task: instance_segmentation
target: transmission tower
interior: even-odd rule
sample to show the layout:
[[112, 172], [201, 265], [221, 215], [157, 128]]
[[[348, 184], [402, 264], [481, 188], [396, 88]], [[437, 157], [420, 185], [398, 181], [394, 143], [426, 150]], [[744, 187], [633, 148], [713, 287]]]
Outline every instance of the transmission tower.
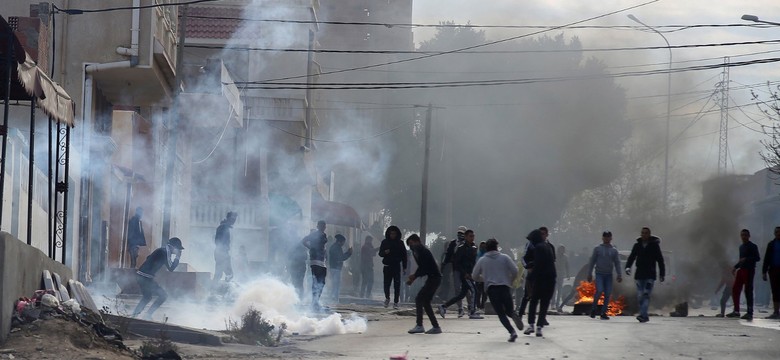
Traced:
[[718, 166], [717, 175], [725, 175], [727, 171], [728, 149], [728, 128], [729, 88], [729, 68], [730, 58], [728, 57], [724, 57], [723, 71], [722, 71], [720, 80], [716, 85], [717, 93], [719, 98], [720, 114], [719, 148], [718, 155]]

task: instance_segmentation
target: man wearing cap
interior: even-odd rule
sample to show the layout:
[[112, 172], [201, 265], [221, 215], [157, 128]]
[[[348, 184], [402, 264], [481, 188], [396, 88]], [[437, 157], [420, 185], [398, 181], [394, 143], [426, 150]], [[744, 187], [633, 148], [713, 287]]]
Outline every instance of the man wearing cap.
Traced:
[[[444, 273], [445, 265], [454, 263], [456, 250], [465, 243], [465, 234], [468, 229], [466, 226], [459, 226], [457, 230], [457, 237], [449, 243], [445, 253], [445, 256], [441, 265], [441, 272]], [[460, 294], [462, 282], [460, 273], [453, 264], [452, 273], [453, 294]], [[457, 302], [458, 310], [458, 317], [464, 316], [462, 299]], [[467, 303], [470, 305], [471, 298], [467, 296]]]
[[159, 248], [148, 256], [137, 272], [137, 280], [143, 296], [134, 310], [132, 317], [137, 317], [149, 302], [153, 296], [157, 296], [157, 299], [147, 311], [144, 318], [149, 319], [154, 312], [167, 300], [167, 293], [154, 279], [157, 272], [164, 266], [171, 272], [178, 266], [183, 248], [181, 240], [175, 237], [169, 240], [165, 246]]
[[618, 251], [615, 247], [611, 245], [612, 235], [611, 231], [604, 231], [602, 235], [602, 244], [595, 247], [590, 258], [588, 270], [588, 282], [592, 282], [593, 278], [592, 274], [595, 266], [595, 285], [596, 289], [590, 315], [591, 318], [595, 318], [598, 305], [598, 300], [603, 292], [604, 300], [601, 309], [600, 320], [609, 320], [607, 313], [613, 285], [613, 278], [612, 273], [613, 267], [617, 275], [617, 282], [622, 282], [622, 278]]
[[231, 236], [230, 230], [231, 230], [237, 219], [237, 212], [229, 211], [216, 230], [215, 239], [215, 250], [214, 254], [215, 258], [215, 271], [213, 280], [215, 284], [221, 280], [223, 273], [225, 276], [225, 280], [230, 281], [233, 276], [233, 272], [230, 254]]

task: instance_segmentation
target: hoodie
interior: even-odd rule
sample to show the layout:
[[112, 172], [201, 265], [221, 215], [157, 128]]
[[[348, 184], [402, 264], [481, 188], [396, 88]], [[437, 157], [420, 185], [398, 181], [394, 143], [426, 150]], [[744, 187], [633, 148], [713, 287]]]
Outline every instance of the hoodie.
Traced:
[[619, 254], [616, 248], [610, 244], [606, 244], [602, 243], [594, 248], [594, 249], [589, 262], [588, 274], [592, 273], [595, 266], [595, 274], [612, 274], [612, 269], [614, 268], [619, 279], [621, 276]]
[[488, 252], [477, 261], [472, 273], [472, 278], [478, 281], [484, 282], [486, 290], [491, 286], [512, 286], [514, 279], [517, 277], [519, 270], [514, 261], [507, 255], [495, 250]]
[[219, 252], [229, 252], [231, 243], [231, 236], [230, 232], [232, 225], [228, 219], [223, 219], [220, 224], [216, 230], [215, 236], [215, 240], [216, 250]]
[[412, 254], [418, 266], [414, 274], [416, 278], [427, 276], [430, 278], [441, 278], [441, 273], [432, 254], [428, 248], [423, 245], [420, 245], [415, 248], [412, 248]]
[[542, 278], [555, 280], [557, 276], [555, 266], [555, 251], [553, 247], [546, 243], [539, 230], [533, 230], [527, 237], [530, 243], [523, 258], [525, 267], [530, 270], [528, 277], [537, 279]]
[[[398, 268], [402, 266], [404, 272], [407, 268], [408, 258], [406, 248], [403, 242], [400, 238], [401, 234], [400, 229], [396, 226], [392, 225], [385, 231], [385, 236], [380, 245], [379, 252], [379, 256], [383, 258], [382, 262], [385, 266], [389, 266], [393, 268]], [[389, 235], [390, 231], [396, 231], [399, 237], [398, 239], [389, 239]], [[385, 254], [385, 250], [390, 250], [389, 254]]]
[[660, 238], [655, 236], [651, 236], [647, 243], [643, 244], [641, 237], [637, 239], [632, 249], [626, 264], [626, 268], [630, 269], [636, 260], [636, 269], [634, 279], [641, 280], [656, 279], [656, 264], [657, 262], [661, 278], [665, 277], [665, 266], [663, 256], [660, 247]]

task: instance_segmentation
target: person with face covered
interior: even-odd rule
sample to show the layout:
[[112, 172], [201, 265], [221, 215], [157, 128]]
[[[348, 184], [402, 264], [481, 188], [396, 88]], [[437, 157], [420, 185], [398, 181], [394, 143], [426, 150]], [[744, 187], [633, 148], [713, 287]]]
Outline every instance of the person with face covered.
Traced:
[[[532, 284], [530, 301], [528, 311], [528, 322], [529, 326], [523, 334], [529, 335], [535, 332], [537, 337], [543, 336], [542, 329], [546, 321], [546, 316], [555, 288], [555, 283], [557, 275], [555, 265], [555, 249], [547, 244], [542, 231], [537, 229], [532, 231], [527, 237], [533, 247], [528, 250], [524, 256], [527, 272], [527, 281]], [[537, 303], [539, 307], [538, 323], [536, 317], [536, 311]], [[534, 324], [537, 324], [535, 331]]]
[[154, 279], [157, 272], [164, 266], [171, 272], [175, 270], [179, 263], [182, 251], [184, 248], [180, 239], [175, 237], [169, 240], [166, 245], [157, 249], [148, 256], [137, 272], [137, 281], [142, 293], [142, 297], [131, 316], [137, 318], [155, 295], [157, 299], [147, 311], [143, 318], [149, 319], [152, 315], [167, 299], [167, 293]]
[[465, 235], [465, 242], [457, 248], [453, 262], [453, 268], [461, 277], [457, 280], [461, 282], [461, 290], [456, 296], [439, 306], [439, 313], [444, 319], [448, 307], [469, 296], [471, 301], [468, 301], [469, 309], [469, 319], [482, 319], [483, 317], [476, 313], [476, 299], [474, 298], [476, 294], [476, 284], [471, 275], [474, 266], [476, 262], [477, 249], [474, 243], [475, 233], [471, 230], [466, 230]]
[[[458, 226], [456, 238], [449, 242], [444, 254], [444, 258], [441, 264], [441, 272], [445, 273], [445, 268], [448, 264], [452, 266], [452, 272], [453, 296], [455, 296], [461, 292], [461, 275], [457, 270], [453, 264], [455, 257], [455, 253], [458, 247], [462, 245], [465, 241], [465, 232], [468, 230], [466, 226]], [[462, 299], [457, 302], [458, 310], [458, 317], [462, 317], [465, 313], [463, 309]], [[467, 301], [471, 301], [469, 299], [467, 296]]]
[[400, 288], [401, 274], [406, 272], [408, 261], [406, 248], [401, 237], [401, 231], [397, 226], [391, 225], [386, 229], [385, 236], [380, 245], [379, 252], [379, 256], [383, 258], [384, 291], [385, 295], [384, 307], [388, 308], [390, 300], [390, 288], [391, 282], [394, 286], [394, 297], [393, 308], [398, 310], [398, 305], [400, 298]]

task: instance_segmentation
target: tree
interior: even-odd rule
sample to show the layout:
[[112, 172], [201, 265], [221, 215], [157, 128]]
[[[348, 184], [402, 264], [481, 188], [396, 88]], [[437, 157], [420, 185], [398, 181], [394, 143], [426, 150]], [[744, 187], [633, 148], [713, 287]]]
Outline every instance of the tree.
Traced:
[[770, 171], [775, 174], [780, 175], [780, 83], [773, 86], [767, 81], [767, 87], [769, 95], [769, 99], [765, 101], [754, 91], [751, 91], [752, 97], [756, 102], [758, 108], [772, 123], [771, 127], [766, 127], [762, 125], [762, 129], [771, 139], [761, 141], [765, 151], [761, 152], [761, 156]]

